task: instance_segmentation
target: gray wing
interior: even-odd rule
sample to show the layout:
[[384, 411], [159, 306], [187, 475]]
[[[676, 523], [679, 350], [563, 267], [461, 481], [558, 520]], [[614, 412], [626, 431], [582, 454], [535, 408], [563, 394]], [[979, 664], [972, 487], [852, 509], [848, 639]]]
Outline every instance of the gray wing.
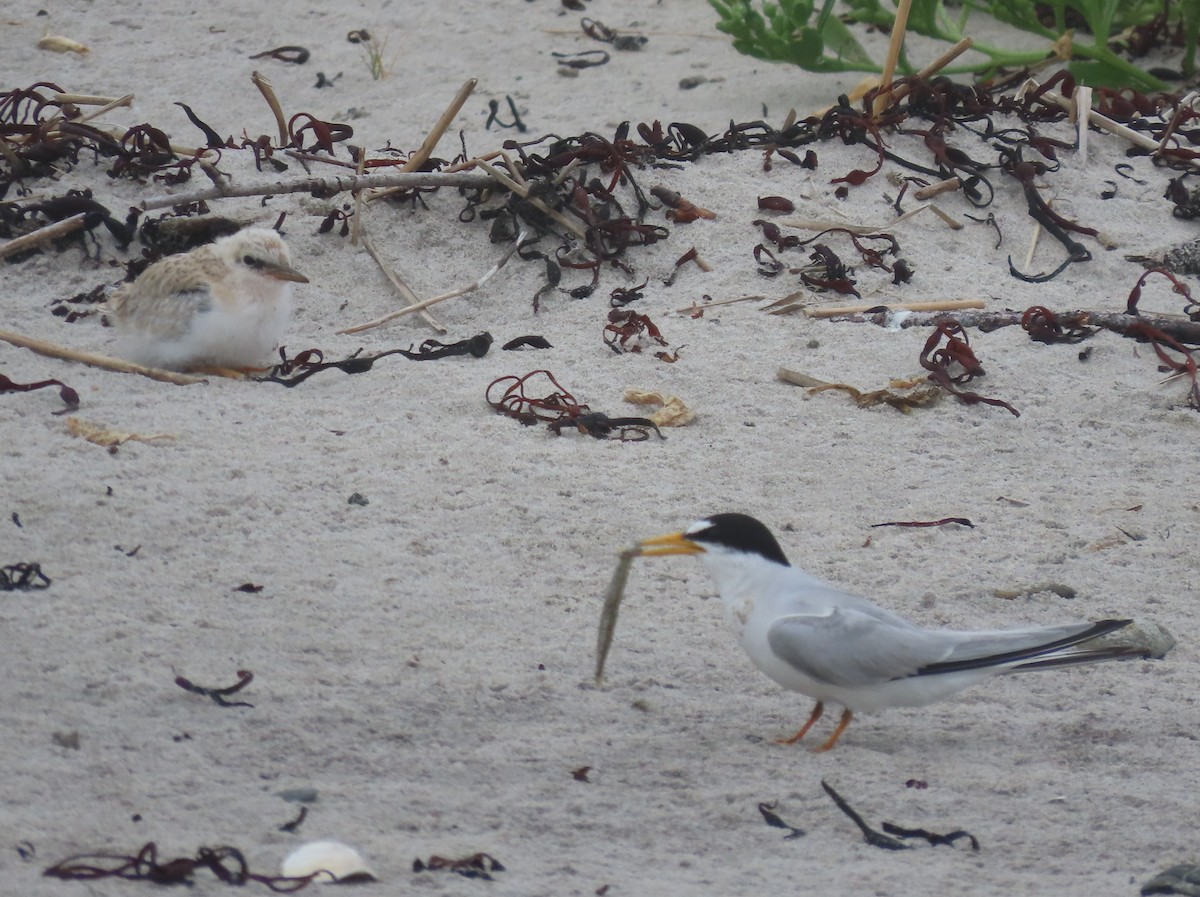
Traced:
[[865, 686], [914, 675], [925, 666], [945, 660], [954, 649], [953, 633], [941, 633], [925, 630], [855, 609], [838, 608], [825, 615], [792, 615], [778, 619], [768, 630], [767, 641], [774, 654], [799, 671], [816, 680], [842, 687]]
[[993, 667], [999, 670], [1033, 668], [1104, 659], [1101, 652], [1088, 651], [1085, 643], [1106, 632], [1123, 627], [1129, 621], [1112, 621], [1010, 630], [971, 631], [931, 630], [896, 625], [895, 621], [853, 609], [838, 608], [828, 615], [794, 615], [778, 619], [767, 632], [768, 645], [779, 658], [810, 677], [842, 687], [868, 685], [916, 675], [927, 675]]

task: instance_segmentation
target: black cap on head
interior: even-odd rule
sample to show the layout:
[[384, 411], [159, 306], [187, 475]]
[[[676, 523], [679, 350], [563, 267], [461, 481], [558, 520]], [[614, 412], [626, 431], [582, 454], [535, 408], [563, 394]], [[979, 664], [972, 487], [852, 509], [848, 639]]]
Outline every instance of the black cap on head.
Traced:
[[722, 513], [711, 516], [688, 530], [686, 534], [687, 538], [698, 543], [718, 545], [746, 553], [759, 555], [773, 562], [786, 566], [790, 565], [778, 542], [766, 525], [749, 515], [738, 513]]

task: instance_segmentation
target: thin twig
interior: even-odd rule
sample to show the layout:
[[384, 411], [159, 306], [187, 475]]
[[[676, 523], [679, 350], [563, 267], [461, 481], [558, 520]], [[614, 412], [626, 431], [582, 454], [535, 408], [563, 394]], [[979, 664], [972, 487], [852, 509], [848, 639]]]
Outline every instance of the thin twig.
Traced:
[[[352, 225], [351, 244], [357, 246], [362, 231], [361, 224], [363, 212], [363, 195], [361, 189], [353, 192], [354, 204], [354, 209]], [[360, 150], [356, 171], [356, 176], [360, 177], [364, 176], [366, 157], [366, 148]]]
[[107, 356], [73, 349], [13, 332], [0, 330], [0, 340], [16, 346], [28, 349], [42, 355], [63, 360], [80, 362], [91, 366], [122, 373], [134, 373], [156, 380], [182, 385], [205, 382], [203, 378], [135, 364]]
[[962, 224], [945, 213], [933, 203], [926, 203], [911, 210], [878, 226], [859, 225], [822, 219], [776, 219], [774, 223], [778, 225], [793, 227], [806, 230], [819, 231], [834, 229], [846, 230], [858, 235], [863, 235], [884, 232], [924, 211], [929, 210], [938, 215], [952, 229], [957, 230], [962, 228]]
[[880, 311], [942, 312], [966, 309], [981, 309], [987, 307], [983, 299], [962, 299], [960, 300], [935, 300], [885, 304], [881, 303], [834, 307], [808, 308], [801, 305], [786, 306], [773, 310], [770, 314], [783, 315], [802, 309], [807, 317], [818, 319]]
[[113, 109], [113, 104], [120, 105], [130, 105], [134, 97], [131, 93], [119, 98], [91, 95], [83, 95], [63, 93], [58, 93], [53, 95], [52, 99], [55, 103], [82, 106], [106, 106]]
[[[465, 81], [449, 105], [443, 112], [419, 148], [400, 168], [401, 172], [410, 172], [418, 170], [430, 157], [437, 144], [474, 90], [478, 83], [477, 78]], [[371, 197], [367, 201], [384, 198], [397, 192], [400, 188], [393, 188]]]
[[[369, 234], [362, 233], [362, 244], [398, 292], [410, 305], [419, 303], [419, 299], [407, 285], [382, 258], [371, 240]], [[424, 309], [420, 313], [422, 318], [440, 334], [445, 334], [448, 329]]]
[[880, 90], [874, 101], [872, 113], [876, 120], [894, 99], [890, 96], [893, 77], [897, 61], [903, 45], [912, 0], [899, 0], [891, 33], [891, 37], [880, 80]]
[[41, 244], [51, 239], [66, 235], [82, 227], [87, 213], [79, 213], [65, 219], [45, 226], [35, 231], [13, 239], [0, 246], [0, 258], [6, 257], [33, 246]]
[[527, 231], [522, 231], [512, 246], [498, 262], [476, 281], [469, 285], [411, 305], [368, 322], [338, 331], [339, 335], [344, 335], [356, 333], [377, 327], [412, 313], [417, 312], [443, 301], [470, 293], [480, 288], [506, 264], [527, 236]]
[[[1059, 317], [1077, 322], [1083, 326], [1096, 326], [1125, 336], [1140, 325], [1147, 325], [1166, 334], [1181, 343], [1200, 346], [1200, 323], [1180, 316], [1138, 314], [1132, 316], [1124, 312], [1104, 312], [1076, 310], [1057, 313]], [[1025, 312], [1014, 310], [998, 311], [969, 311], [954, 315], [954, 320], [964, 327], [977, 327], [990, 331], [1003, 327], [1020, 325]], [[894, 322], [901, 328], [935, 326], [946, 321], [945, 313], [915, 313]], [[846, 316], [847, 321], [856, 323], [875, 322], [875, 316]]]
[[[916, 74], [916, 79], [923, 81], [927, 80], [944, 68], [973, 46], [973, 39], [969, 37], [964, 37]], [[891, 92], [889, 103], [895, 104], [906, 98], [911, 91], [909, 82], [901, 85]]]
[[478, 174], [429, 172], [425, 173], [400, 173], [385, 175], [350, 175], [282, 181], [268, 184], [216, 187], [193, 192], [149, 197], [140, 204], [140, 208], [146, 211], [177, 205], [228, 197], [258, 196], [302, 192], [306, 192], [329, 196], [342, 192], [396, 186], [408, 188], [425, 187], [484, 187], [493, 183], [490, 177]]
[[[762, 300], [769, 298], [761, 295], [750, 295], [731, 299], [717, 300], [701, 304], [694, 301], [691, 305], [675, 309], [677, 313], [694, 313], [698, 311], [704, 311], [711, 308], [751, 301]], [[790, 294], [794, 296], [798, 294]]]

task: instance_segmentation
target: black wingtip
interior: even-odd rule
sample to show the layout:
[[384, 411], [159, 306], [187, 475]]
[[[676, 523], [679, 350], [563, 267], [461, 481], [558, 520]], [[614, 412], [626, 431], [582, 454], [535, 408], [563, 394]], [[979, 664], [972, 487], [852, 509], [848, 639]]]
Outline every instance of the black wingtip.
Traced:
[[933, 675], [980, 668], [998, 666], [1024, 660], [1030, 661], [1011, 666], [1012, 671], [1052, 668], [1102, 660], [1141, 656], [1147, 656], [1143, 649], [1132, 649], [1127, 646], [1108, 648], [1098, 647], [1094, 650], [1077, 652], [1069, 656], [1050, 658], [1044, 656], [1072, 646], [1093, 640], [1126, 627], [1132, 623], [1131, 619], [1097, 621], [1076, 635], [1059, 639], [1025, 649], [964, 660], [931, 664], [918, 670], [916, 675]]

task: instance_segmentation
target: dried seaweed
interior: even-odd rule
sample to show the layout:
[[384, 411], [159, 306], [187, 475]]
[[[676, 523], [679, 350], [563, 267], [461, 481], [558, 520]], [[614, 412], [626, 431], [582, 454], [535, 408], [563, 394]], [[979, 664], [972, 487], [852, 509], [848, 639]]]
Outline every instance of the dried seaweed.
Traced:
[[148, 842], [134, 855], [100, 852], [75, 855], [52, 865], [43, 872], [44, 876], [66, 880], [87, 881], [108, 878], [146, 881], [159, 885], [194, 884], [194, 873], [206, 868], [221, 882], [235, 887], [255, 882], [265, 885], [273, 891], [287, 893], [300, 890], [312, 882], [318, 874], [296, 878], [256, 874], [251, 872], [242, 852], [234, 847], [199, 848], [194, 857], [180, 857], [160, 862], [156, 843]]

